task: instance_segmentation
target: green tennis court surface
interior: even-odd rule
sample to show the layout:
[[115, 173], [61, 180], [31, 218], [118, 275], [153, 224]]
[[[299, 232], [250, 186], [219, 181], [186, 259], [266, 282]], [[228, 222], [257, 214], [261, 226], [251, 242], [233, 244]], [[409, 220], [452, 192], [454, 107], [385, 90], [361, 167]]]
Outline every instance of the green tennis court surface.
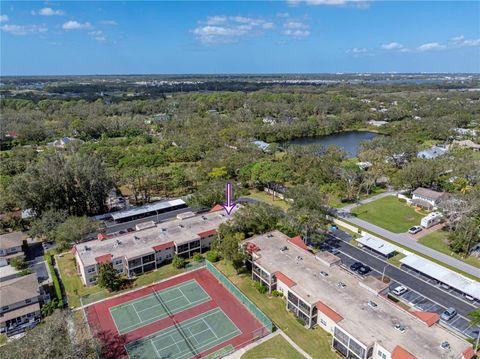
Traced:
[[159, 299], [159, 297], [170, 314], [174, 314], [202, 303], [211, 300], [209, 296], [195, 280], [191, 280], [181, 284], [167, 288], [167, 289], [150, 294], [110, 308], [110, 313], [120, 334], [124, 334], [141, 327], [168, 316]]
[[136, 358], [149, 359], [167, 358], [184, 359], [193, 357], [201, 353], [229, 340], [242, 333], [220, 308], [215, 308], [178, 324], [159, 331], [149, 336], [127, 344], [125, 348], [130, 359]]

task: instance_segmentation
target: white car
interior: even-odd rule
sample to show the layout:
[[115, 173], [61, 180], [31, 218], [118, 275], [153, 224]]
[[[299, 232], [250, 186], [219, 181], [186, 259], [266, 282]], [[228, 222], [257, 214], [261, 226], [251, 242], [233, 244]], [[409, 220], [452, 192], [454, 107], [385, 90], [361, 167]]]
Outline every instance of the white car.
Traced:
[[424, 229], [420, 226], [415, 226], [411, 227], [408, 231], [408, 233], [412, 234], [413, 235], [418, 233]]
[[399, 296], [407, 292], [409, 290], [406, 287], [402, 286], [398, 286], [392, 290], [392, 293], [398, 296]]

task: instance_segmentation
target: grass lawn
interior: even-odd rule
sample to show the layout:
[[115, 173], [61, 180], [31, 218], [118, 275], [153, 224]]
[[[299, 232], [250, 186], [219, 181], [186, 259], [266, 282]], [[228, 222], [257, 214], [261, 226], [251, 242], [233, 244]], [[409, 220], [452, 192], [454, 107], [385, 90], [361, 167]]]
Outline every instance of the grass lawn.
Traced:
[[465, 262], [480, 269], [480, 259], [472, 256], [465, 258], [457, 254], [453, 253], [449, 247], [447, 242], [448, 232], [442, 230], [438, 230], [419, 239], [419, 243], [438, 251], [451, 256], [457, 259]]
[[303, 359], [304, 357], [284, 339], [281, 335], [278, 335], [259, 345], [242, 355], [241, 359], [262, 359], [266, 358], [283, 359]]
[[[80, 297], [88, 295], [100, 299], [108, 297], [120, 293], [118, 292], [110, 292], [97, 286], [84, 287], [79, 276], [76, 272], [75, 259], [72, 253], [65, 253], [61, 256], [58, 255], [54, 257], [60, 269], [60, 275], [63, 283], [70, 307], [77, 307], [81, 305], [80, 301]], [[132, 288], [138, 287], [159, 281], [183, 272], [185, 269], [176, 269], [171, 264], [167, 264], [154, 271], [144, 274], [138, 277], [133, 283]]]
[[394, 256], [390, 258], [387, 259], [387, 262], [398, 267], [400, 267], [401, 264], [400, 260], [406, 257], [406, 255], [401, 253], [399, 253]]
[[[345, 206], [356, 202], [356, 200], [348, 201], [344, 201], [342, 202], [340, 198], [341, 194], [337, 193], [338, 194], [333, 194], [329, 196], [329, 199], [328, 204], [330, 207], [337, 208], [341, 208]], [[368, 195], [366, 194], [361, 194], [360, 196], [360, 200], [362, 200], [376, 195], [382, 193], [386, 191], [386, 189], [382, 187], [374, 187]]]
[[278, 198], [272, 199], [273, 196], [265, 192], [256, 190], [252, 190], [249, 195], [248, 195], [244, 197], [249, 197], [263, 202], [273, 206], [277, 206], [278, 207], [284, 211], [288, 210], [291, 206], [286, 202]]
[[410, 227], [420, 224], [421, 219], [426, 214], [417, 212], [414, 208], [407, 205], [394, 196], [388, 196], [362, 205], [353, 209], [351, 212], [359, 218], [366, 221], [395, 233], [402, 233], [407, 232]]
[[7, 342], [7, 336], [4, 334], [0, 334], [0, 346], [2, 346], [6, 344]]
[[328, 333], [317, 327], [316, 329], [307, 329], [298, 322], [293, 314], [285, 309], [286, 304], [282, 298], [276, 297], [269, 298], [264, 294], [260, 294], [254, 287], [253, 282], [249, 274], [245, 274], [237, 275], [231, 264], [221, 261], [215, 265], [255, 304], [281, 329], [299, 346], [310, 355], [314, 358], [323, 359], [339, 359], [338, 355], [331, 351], [330, 345], [331, 337]]

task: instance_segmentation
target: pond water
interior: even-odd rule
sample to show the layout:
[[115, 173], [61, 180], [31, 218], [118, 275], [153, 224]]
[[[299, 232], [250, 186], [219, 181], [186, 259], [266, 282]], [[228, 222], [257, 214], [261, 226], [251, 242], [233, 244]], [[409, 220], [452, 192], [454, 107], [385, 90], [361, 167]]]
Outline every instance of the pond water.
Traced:
[[370, 140], [379, 135], [373, 132], [361, 131], [350, 131], [348, 132], [342, 132], [324, 136], [306, 137], [294, 139], [289, 142], [292, 145], [308, 145], [313, 144], [320, 145], [327, 147], [331, 145], [335, 145], [340, 148], [347, 152], [347, 157], [356, 157], [358, 149], [361, 142], [366, 140]]

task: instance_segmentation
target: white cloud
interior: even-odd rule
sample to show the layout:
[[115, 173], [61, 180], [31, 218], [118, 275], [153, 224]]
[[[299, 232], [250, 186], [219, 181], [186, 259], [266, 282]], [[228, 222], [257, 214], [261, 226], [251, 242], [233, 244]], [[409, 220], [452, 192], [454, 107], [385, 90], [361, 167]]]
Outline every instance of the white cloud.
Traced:
[[106, 35], [101, 31], [99, 30], [95, 31], [90, 31], [88, 34], [94, 39], [97, 41], [102, 42], [106, 41], [107, 39]]
[[202, 44], [210, 44], [230, 43], [238, 41], [241, 37], [250, 36], [257, 34], [261, 34], [264, 30], [268, 30], [274, 27], [273, 23], [260, 18], [252, 18], [240, 16], [209, 16], [205, 21], [199, 22], [199, 24], [192, 32]]
[[0, 27], [1, 30], [12, 34], [21, 36], [22, 35], [32, 34], [39, 33], [43, 33], [48, 31], [48, 28], [44, 25], [22, 25], [6, 24], [1, 26]]
[[0, 15], [0, 22], [7, 22], [9, 20], [8, 15]]
[[451, 45], [455, 47], [471, 47], [480, 46], [480, 38], [476, 39], [466, 39], [465, 36], [461, 35], [462, 36], [455, 37], [451, 39]]
[[363, 54], [367, 52], [367, 49], [365, 48], [358, 48], [354, 47], [354, 48], [347, 50], [347, 53], [359, 54]]
[[89, 22], [81, 23], [75, 20], [72, 20], [65, 22], [62, 26], [63, 29], [68, 30], [86, 29], [90, 29], [91, 28], [91, 24]]
[[324, 6], [337, 6], [353, 4], [360, 7], [368, 7], [368, 2], [364, 0], [287, 0], [287, 4], [291, 5], [292, 6], [297, 6], [302, 3], [307, 4], [305, 5], [319, 6], [323, 5]]
[[446, 48], [446, 46], [441, 44], [437, 42], [433, 42], [431, 43], [427, 43], [420, 45], [417, 49], [420, 51], [427, 51], [438, 50], [442, 50]]
[[104, 20], [100, 21], [100, 24], [104, 25], [108, 25], [115, 26], [119, 24], [116, 21], [112, 20]]
[[283, 32], [284, 35], [289, 36], [296, 39], [305, 38], [309, 36], [310, 35], [309, 26], [299, 21], [297, 21], [289, 20], [283, 24], [284, 29]]
[[[38, 11], [38, 15], [45, 16], [51, 16], [60, 15], [64, 15], [64, 12], [61, 10], [55, 10], [49, 7], [46, 7], [39, 10]], [[34, 13], [33, 11], [32, 14]]]
[[279, 12], [281, 13], [277, 13], [276, 16], [279, 17], [283, 18], [288, 17], [291, 15], [287, 12]]
[[381, 47], [382, 49], [389, 50], [398, 50], [403, 48], [405, 47], [401, 44], [396, 42], [389, 42], [391, 43], [382, 44]]

